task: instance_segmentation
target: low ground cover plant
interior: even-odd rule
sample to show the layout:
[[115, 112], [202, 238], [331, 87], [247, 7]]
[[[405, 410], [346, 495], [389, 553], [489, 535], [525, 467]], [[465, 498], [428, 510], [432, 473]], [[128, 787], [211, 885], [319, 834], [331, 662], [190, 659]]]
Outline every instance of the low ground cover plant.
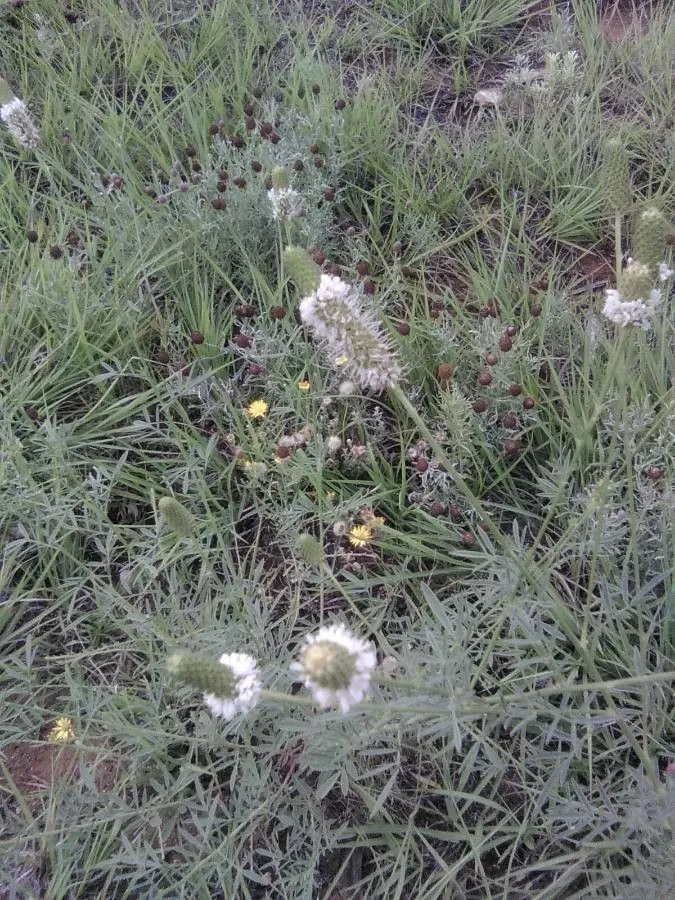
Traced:
[[247, 2], [34, 4], [13, 0], [0, 9], [0, 532], [3, 548], [0, 592], [0, 897], [483, 898], [666, 897], [674, 880], [673, 603], [673, 58], [675, 26], [667, 8], [624, 4], [382, 0], [376, 3]]

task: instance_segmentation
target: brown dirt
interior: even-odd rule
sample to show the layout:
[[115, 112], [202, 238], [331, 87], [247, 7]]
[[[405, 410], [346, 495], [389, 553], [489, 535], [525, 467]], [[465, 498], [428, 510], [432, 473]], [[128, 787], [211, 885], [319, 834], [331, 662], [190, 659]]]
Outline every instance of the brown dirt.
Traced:
[[654, 4], [650, 2], [634, 2], [634, 0], [615, 0], [606, 4], [600, 15], [600, 32], [607, 41], [614, 42], [632, 38], [638, 38], [648, 30]]
[[[56, 783], [67, 784], [81, 779], [80, 765], [83, 764], [92, 769], [97, 789], [102, 792], [110, 790], [119, 782], [122, 768], [119, 760], [109, 758], [98, 752], [82, 750], [71, 744], [26, 742], [14, 742], [6, 746], [3, 751], [5, 766], [16, 789], [33, 803], [39, 802], [42, 797], [50, 792]], [[3, 786], [12, 789], [11, 784]]]

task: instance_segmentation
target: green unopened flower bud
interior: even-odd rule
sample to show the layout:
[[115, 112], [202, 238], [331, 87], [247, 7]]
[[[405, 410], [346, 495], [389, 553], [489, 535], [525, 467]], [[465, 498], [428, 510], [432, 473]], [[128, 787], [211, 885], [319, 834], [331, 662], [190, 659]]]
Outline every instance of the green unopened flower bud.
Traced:
[[654, 284], [653, 270], [649, 266], [637, 261], [633, 261], [624, 270], [621, 276], [620, 287], [621, 294], [624, 300], [628, 300], [645, 299], [649, 296]]
[[180, 537], [186, 537], [193, 533], [194, 529], [194, 519], [190, 512], [178, 501], [173, 497], [168, 496], [160, 499], [158, 503], [159, 512], [161, 516], [171, 530]]
[[289, 176], [286, 168], [282, 166], [277, 166], [272, 171], [271, 178], [272, 176], [272, 184], [273, 188], [278, 189], [287, 188], [289, 185]]
[[633, 250], [635, 259], [653, 270], [664, 257], [665, 253], [665, 218], [657, 207], [649, 207], [640, 214], [636, 227]]
[[617, 138], [612, 138], [607, 141], [605, 145], [604, 172], [605, 187], [609, 204], [613, 212], [624, 212], [630, 207], [631, 201], [630, 181], [628, 163], [628, 156], [623, 142]]
[[318, 540], [308, 533], [303, 533], [298, 536], [297, 542], [299, 548], [306, 561], [311, 565], [317, 567], [321, 566], [325, 562], [324, 550]]
[[308, 646], [302, 658], [305, 674], [319, 687], [334, 691], [347, 689], [355, 672], [355, 664], [353, 656], [345, 647], [330, 641], [321, 641]]
[[230, 699], [235, 695], [236, 678], [231, 668], [209, 657], [187, 653], [177, 653], [168, 658], [167, 667], [170, 674], [180, 681], [203, 692], [207, 692], [219, 698]]
[[320, 270], [305, 249], [295, 246], [288, 246], [284, 252], [284, 262], [290, 278], [294, 283], [303, 297], [312, 294], [320, 284]]

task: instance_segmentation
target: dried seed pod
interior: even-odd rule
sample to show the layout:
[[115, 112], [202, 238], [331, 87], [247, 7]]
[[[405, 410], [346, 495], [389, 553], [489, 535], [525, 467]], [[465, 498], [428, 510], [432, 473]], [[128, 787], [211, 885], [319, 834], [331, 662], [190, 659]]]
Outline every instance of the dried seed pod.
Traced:
[[467, 531], [462, 532], [461, 539], [462, 545], [467, 548], [472, 548], [476, 543], [476, 538], [474, 534], [470, 531], [466, 530]]
[[530, 410], [534, 408], [535, 402], [534, 398], [530, 396], [526, 396], [522, 401], [522, 407], [526, 410]]
[[472, 408], [475, 413], [480, 414], [484, 413], [488, 407], [488, 401], [484, 398], [478, 398], [472, 403]]

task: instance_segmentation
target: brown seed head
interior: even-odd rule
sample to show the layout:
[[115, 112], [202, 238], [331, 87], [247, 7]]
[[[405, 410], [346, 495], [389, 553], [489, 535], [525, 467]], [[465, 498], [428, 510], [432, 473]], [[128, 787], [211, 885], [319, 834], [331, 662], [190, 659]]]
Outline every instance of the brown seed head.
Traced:
[[461, 539], [462, 545], [467, 548], [473, 547], [476, 543], [476, 539], [474, 535], [471, 531], [465, 530], [467, 531], [462, 532]]

